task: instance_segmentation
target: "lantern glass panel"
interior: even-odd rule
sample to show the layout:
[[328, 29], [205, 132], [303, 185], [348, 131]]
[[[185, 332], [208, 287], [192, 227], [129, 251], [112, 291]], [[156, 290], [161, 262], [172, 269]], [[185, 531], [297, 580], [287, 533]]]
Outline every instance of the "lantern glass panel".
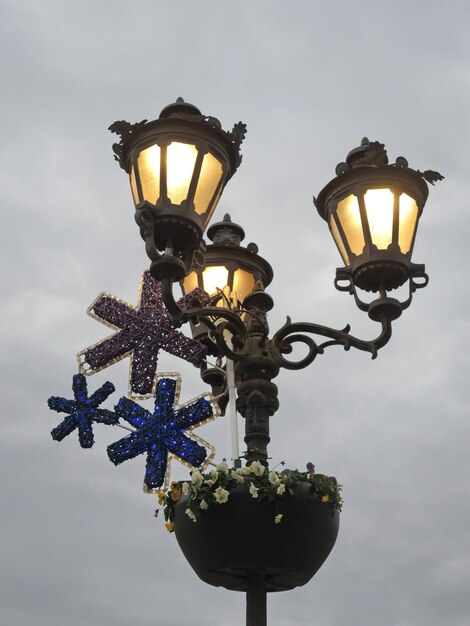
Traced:
[[204, 228], [206, 227], [212, 216], [217, 206], [221, 196], [224, 189], [224, 185], [222, 183], [219, 187], [219, 189], [210, 209], [210, 212], [205, 216], [204, 221]]
[[243, 301], [245, 297], [253, 291], [255, 283], [255, 279], [252, 273], [242, 269], [237, 269], [234, 274], [233, 288], [233, 292], [235, 300]]
[[217, 295], [218, 290], [224, 290], [228, 282], [228, 269], [223, 266], [210, 266], [203, 270], [203, 290], [211, 296]]
[[139, 200], [137, 188], [135, 175], [134, 166], [132, 166], [130, 176], [130, 182], [133, 199], [136, 206], [139, 202]]
[[335, 219], [332, 214], [329, 221], [330, 231], [333, 237], [345, 265], [349, 265], [350, 262], [344, 245], [339, 232]]
[[418, 207], [416, 201], [405, 193], [400, 195], [399, 214], [399, 237], [398, 242], [401, 252], [405, 254], [410, 252], [418, 220]]
[[355, 195], [351, 194], [339, 202], [337, 208], [336, 212], [348, 242], [351, 251], [356, 255], [360, 255], [364, 249], [365, 243], [359, 207], [358, 199]]
[[155, 205], [160, 195], [160, 146], [154, 145], [141, 151], [138, 156], [137, 163], [142, 190], [143, 200], [147, 201]]
[[394, 195], [390, 189], [370, 189], [364, 194], [364, 199], [368, 220], [372, 243], [376, 245], [378, 249], [387, 249], [392, 242], [393, 230], [393, 217]]
[[197, 156], [197, 150], [194, 145], [176, 142], [174, 142], [167, 146], [167, 195], [173, 205], [178, 205], [187, 198]]
[[222, 177], [223, 171], [222, 165], [219, 160], [214, 157], [211, 153], [206, 153], [204, 156], [198, 182], [197, 188], [194, 199], [195, 211], [200, 215], [206, 212]]
[[184, 278], [183, 283], [183, 290], [184, 294], [188, 294], [199, 286], [198, 283], [198, 277], [197, 273], [194, 271], [192, 272], [191, 272]]

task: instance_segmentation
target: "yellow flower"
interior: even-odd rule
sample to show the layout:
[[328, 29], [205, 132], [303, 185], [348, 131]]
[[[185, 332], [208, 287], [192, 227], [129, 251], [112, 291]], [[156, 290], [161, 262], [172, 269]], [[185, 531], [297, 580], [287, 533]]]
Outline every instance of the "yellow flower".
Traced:
[[214, 496], [215, 498], [217, 503], [222, 504], [222, 503], [226, 503], [229, 497], [229, 491], [226, 490], [219, 486], [214, 492]]
[[281, 483], [280, 478], [277, 472], [273, 471], [270, 471], [268, 477], [269, 481], [272, 485], [277, 486]]
[[244, 483], [245, 480], [243, 475], [236, 471], [231, 471], [230, 477], [239, 483]]
[[158, 504], [161, 505], [163, 504], [165, 498], [165, 494], [166, 495], [164, 491], [160, 490], [157, 495], [158, 499]]
[[256, 460], [254, 461], [253, 461], [249, 467], [251, 471], [255, 476], [259, 477], [263, 476], [265, 469], [265, 468], [261, 463], [260, 461]]
[[216, 471], [227, 475], [229, 472], [230, 471], [227, 464], [228, 463], [222, 462], [216, 466]]
[[203, 476], [200, 471], [196, 468], [197, 469], [194, 469], [191, 475], [191, 480], [192, 484], [196, 487], [200, 487], [202, 485], [203, 481]]
[[322, 502], [328, 502], [330, 498], [329, 495], [324, 495], [322, 498]]
[[170, 497], [174, 502], [178, 502], [180, 500], [182, 491], [181, 490], [181, 489], [178, 484], [177, 488], [171, 489]]
[[196, 516], [190, 508], [187, 508], [185, 512], [192, 521], [196, 523], [197, 522], [197, 518]]
[[167, 522], [165, 525], [165, 526], [169, 533], [174, 532], [174, 524], [171, 522]]
[[258, 496], [258, 489], [252, 482], [249, 487], [249, 492], [253, 498], [257, 498]]

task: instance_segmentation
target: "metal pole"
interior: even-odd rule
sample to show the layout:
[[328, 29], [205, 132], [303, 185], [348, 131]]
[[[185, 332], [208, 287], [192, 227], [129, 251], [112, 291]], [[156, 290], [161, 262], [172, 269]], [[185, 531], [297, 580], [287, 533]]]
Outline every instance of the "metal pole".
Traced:
[[230, 421], [231, 429], [231, 448], [232, 460], [238, 459], [240, 456], [239, 448], [238, 425], [238, 421], [236, 405], [236, 391], [234, 369], [233, 361], [227, 358], [226, 363], [227, 381], [229, 400]]
[[254, 571], [248, 573], [247, 581], [246, 604], [246, 626], [267, 626], [267, 602], [266, 579], [265, 575], [264, 575]]

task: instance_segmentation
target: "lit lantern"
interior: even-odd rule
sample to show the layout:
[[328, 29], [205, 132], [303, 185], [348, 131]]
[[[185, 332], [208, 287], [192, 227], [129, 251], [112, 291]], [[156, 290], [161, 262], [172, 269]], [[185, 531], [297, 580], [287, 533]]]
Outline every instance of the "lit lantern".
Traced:
[[[151, 272], [158, 279], [162, 274], [162, 252], [168, 257], [173, 257], [171, 263], [173, 280], [179, 280], [190, 270], [194, 252], [198, 247], [205, 229], [215, 209], [226, 184], [237, 168], [241, 160], [239, 149], [246, 130], [245, 124], [237, 123], [231, 132], [223, 131], [218, 119], [203, 116], [197, 108], [179, 98], [176, 102], [164, 108], [157, 120], [132, 125], [125, 122], [115, 122], [109, 129], [121, 136], [121, 142], [113, 146], [117, 159], [130, 176], [130, 184], [136, 211], [135, 217], [146, 245], [146, 251], [152, 261]], [[166, 261], [165, 273], [169, 267]]]
[[[203, 289], [218, 307], [238, 311], [241, 318], [246, 318], [242, 306], [245, 299], [270, 284], [273, 278], [273, 271], [270, 264], [258, 254], [258, 246], [251, 242], [246, 248], [240, 245], [245, 236], [243, 228], [231, 221], [230, 215], [226, 214], [222, 222], [215, 223], [209, 227], [207, 234], [212, 243], [205, 248], [203, 265], [190, 273], [180, 282], [184, 296], [196, 288]], [[202, 372], [203, 380], [212, 386], [215, 396], [225, 387], [225, 378], [220, 376], [220, 370], [210, 368]], [[207, 341], [208, 327], [199, 321], [191, 326], [193, 337], [207, 346], [209, 354], [216, 355], [211, 341]], [[224, 415], [226, 400], [222, 400], [221, 410]]]
[[217, 300], [217, 305], [221, 307], [236, 308], [255, 289], [255, 283], [260, 282], [264, 288], [272, 282], [273, 272], [269, 263], [257, 254], [258, 250], [256, 244], [250, 243], [246, 248], [240, 245], [245, 235], [242, 227], [232, 222], [230, 216], [226, 214], [223, 221], [213, 224], [208, 230], [207, 235], [213, 243], [209, 245], [204, 253], [204, 265], [188, 274], [182, 282], [182, 288], [185, 295], [197, 287], [204, 290], [208, 295]]
[[437, 172], [428, 171], [423, 173], [410, 169], [404, 157], [399, 157], [394, 165], [389, 165], [384, 145], [377, 142], [370, 143], [365, 137], [360, 147], [349, 152], [346, 163], [338, 164], [336, 171], [337, 175], [321, 192], [315, 202], [320, 215], [327, 221], [331, 232], [346, 267], [338, 270], [338, 278], [350, 277], [356, 287], [369, 291], [376, 292], [394, 289], [405, 283], [412, 275], [424, 272], [424, 266], [413, 264], [411, 258], [419, 219], [428, 195], [428, 187], [425, 181], [433, 182], [442, 178]]

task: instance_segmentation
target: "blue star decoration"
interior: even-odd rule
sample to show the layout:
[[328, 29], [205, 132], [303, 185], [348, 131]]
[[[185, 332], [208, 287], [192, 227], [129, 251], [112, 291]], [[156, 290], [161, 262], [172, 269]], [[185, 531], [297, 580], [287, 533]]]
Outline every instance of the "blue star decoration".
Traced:
[[[115, 408], [116, 414], [137, 429], [133, 433], [107, 447], [109, 459], [116, 465], [147, 452], [146, 472], [144, 482], [144, 491], [153, 493], [159, 490], [163, 484], [169, 482], [169, 462], [173, 456], [186, 465], [193, 468], [205, 465], [213, 458], [216, 449], [192, 433], [192, 429], [217, 418], [220, 412], [211, 395], [207, 393], [192, 399], [180, 407], [177, 405], [182, 378], [177, 374], [158, 374], [155, 397], [155, 406], [153, 414], [125, 396], [121, 398]], [[191, 431], [191, 438], [186, 435], [186, 431]], [[206, 447], [211, 449], [209, 456]]]
[[[87, 375], [93, 374], [126, 357], [130, 357], [129, 389], [128, 396], [135, 399], [144, 399], [153, 396], [155, 388], [158, 357], [160, 349], [199, 366], [206, 356], [207, 348], [201, 344], [173, 328], [171, 318], [162, 300], [160, 283], [146, 271], [142, 276], [137, 306], [135, 307], [108, 293], [102, 293], [90, 306], [87, 311], [89, 315], [116, 331], [114, 334], [83, 350], [77, 356], [81, 372]], [[201, 304], [207, 303], [209, 298], [201, 289], [195, 289], [178, 303], [184, 308], [193, 306], [195, 301]]]
[[106, 382], [89, 397], [88, 396], [86, 377], [82, 374], [75, 374], [73, 378], [73, 386], [74, 400], [53, 396], [48, 399], [49, 408], [58, 412], [68, 413], [67, 417], [55, 428], [51, 432], [52, 438], [57, 441], [61, 441], [77, 428], [79, 441], [82, 448], [92, 448], [94, 441], [92, 426], [93, 421], [110, 425], [118, 423], [118, 418], [112, 411], [97, 408], [116, 390], [112, 382]]

